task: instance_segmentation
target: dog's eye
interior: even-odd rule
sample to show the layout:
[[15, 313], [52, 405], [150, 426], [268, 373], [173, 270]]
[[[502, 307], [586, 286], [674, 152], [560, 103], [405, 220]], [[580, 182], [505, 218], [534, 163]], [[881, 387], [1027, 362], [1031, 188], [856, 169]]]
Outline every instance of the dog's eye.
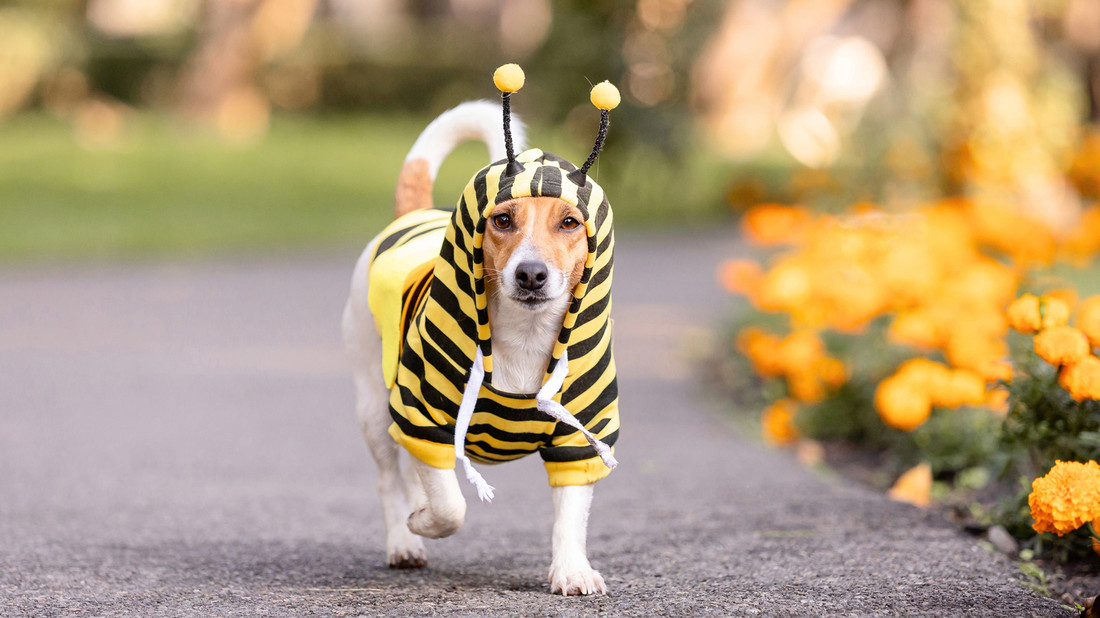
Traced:
[[492, 217], [492, 221], [495, 227], [500, 230], [509, 230], [512, 225], [512, 221], [510, 215], [501, 213], [503, 214], [498, 214]]
[[574, 230], [580, 226], [580, 222], [576, 219], [572, 217], [566, 217], [562, 222], [560, 227], [564, 230]]

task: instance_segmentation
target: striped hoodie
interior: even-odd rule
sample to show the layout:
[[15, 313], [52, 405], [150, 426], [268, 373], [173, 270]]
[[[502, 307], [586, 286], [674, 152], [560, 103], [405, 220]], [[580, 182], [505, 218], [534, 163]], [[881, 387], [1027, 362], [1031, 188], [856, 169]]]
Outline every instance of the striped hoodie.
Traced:
[[[468, 462], [499, 463], [537, 452], [543, 458], [551, 486], [590, 484], [604, 477], [616, 463], [611, 448], [619, 434], [618, 399], [610, 317], [614, 243], [611, 208], [601, 187], [589, 178], [568, 174], [577, 168], [565, 160], [533, 148], [516, 157], [523, 169], [506, 175], [507, 161], [499, 161], [479, 171], [467, 185], [455, 211], [416, 211], [397, 220], [383, 232], [372, 257], [370, 300], [383, 341], [384, 373], [390, 390], [391, 436], [414, 456], [433, 467], [450, 469], [460, 458], [483, 500], [493, 492]], [[575, 287], [539, 393], [506, 393], [492, 387], [493, 354], [484, 278], [482, 244], [488, 214], [497, 203], [525, 196], [557, 197], [579, 208], [587, 231], [588, 256], [580, 282]]]

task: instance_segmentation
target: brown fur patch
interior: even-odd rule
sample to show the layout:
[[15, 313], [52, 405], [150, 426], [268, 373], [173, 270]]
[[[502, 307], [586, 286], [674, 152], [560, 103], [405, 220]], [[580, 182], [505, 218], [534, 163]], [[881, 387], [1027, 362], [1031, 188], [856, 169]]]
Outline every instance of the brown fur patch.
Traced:
[[[569, 289], [575, 287], [582, 275], [588, 252], [586, 231], [580, 210], [558, 198], [546, 197], [523, 197], [501, 203], [494, 208], [487, 223], [483, 244], [487, 290], [491, 295], [498, 285], [499, 275], [523, 240], [529, 237], [548, 266], [568, 274], [570, 280]], [[497, 229], [491, 218], [502, 213], [510, 214], [512, 221], [511, 230], [505, 231]], [[562, 220], [572, 216], [580, 226], [570, 231], [561, 229]]]
[[423, 209], [429, 209], [433, 207], [432, 191], [433, 183], [430, 175], [427, 161], [423, 159], [413, 159], [405, 162], [399, 175], [395, 193], [395, 219], [413, 211]]

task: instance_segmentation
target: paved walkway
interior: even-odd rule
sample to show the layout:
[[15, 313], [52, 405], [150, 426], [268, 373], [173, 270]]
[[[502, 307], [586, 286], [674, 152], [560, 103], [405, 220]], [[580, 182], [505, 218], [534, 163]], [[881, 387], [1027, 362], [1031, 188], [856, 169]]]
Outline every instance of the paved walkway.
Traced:
[[609, 597], [552, 597], [544, 580], [549, 563], [550, 501], [541, 464], [534, 458], [484, 471], [499, 490], [492, 506], [472, 502], [464, 529], [449, 539], [429, 542], [431, 567], [416, 573], [384, 568], [383, 531], [374, 490], [374, 468], [354, 423], [352, 389], [340, 348], [338, 324], [354, 254], [324, 257], [0, 270], [0, 615], [498, 615], [938, 615], [1039, 616], [1072, 615], [1015, 581], [1016, 566], [989, 553], [936, 518], [858, 487], [822, 480], [792, 463], [786, 456], [739, 437], [703, 402], [683, 342], [707, 340], [702, 326], [719, 316], [727, 300], [713, 285], [713, 264], [731, 252], [727, 232], [670, 238], [620, 236], [616, 275], [616, 349], [621, 381], [623, 430], [617, 453], [622, 466], [597, 488], [589, 541], [591, 559], [607, 578]]

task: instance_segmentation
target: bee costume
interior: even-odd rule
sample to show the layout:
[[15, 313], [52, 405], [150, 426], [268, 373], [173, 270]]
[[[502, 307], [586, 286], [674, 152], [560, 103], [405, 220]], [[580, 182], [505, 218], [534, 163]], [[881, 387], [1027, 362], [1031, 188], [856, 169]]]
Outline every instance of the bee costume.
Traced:
[[[383, 374], [390, 389], [391, 436], [415, 457], [432, 466], [451, 470], [459, 459], [482, 500], [492, 500], [493, 490], [470, 462], [498, 463], [538, 452], [544, 460], [551, 486], [590, 484], [606, 476], [617, 464], [611, 447], [619, 434], [618, 398], [610, 319], [614, 240], [611, 208], [601, 187], [586, 176], [605, 139], [611, 109], [619, 103], [618, 91], [607, 81], [592, 89], [592, 101], [601, 111], [601, 125], [594, 149], [582, 168], [535, 148], [514, 156], [510, 130], [509, 95], [523, 86], [523, 72], [517, 65], [503, 65], [493, 76], [502, 93], [507, 158], [484, 167], [468, 183], [454, 211], [418, 210], [397, 219], [381, 234], [371, 257], [369, 303], [383, 340]], [[528, 196], [556, 197], [581, 211], [587, 235], [588, 256], [547, 366], [543, 386], [537, 393], [519, 394], [502, 392], [492, 386], [493, 359], [482, 245], [487, 218], [497, 203]]]

